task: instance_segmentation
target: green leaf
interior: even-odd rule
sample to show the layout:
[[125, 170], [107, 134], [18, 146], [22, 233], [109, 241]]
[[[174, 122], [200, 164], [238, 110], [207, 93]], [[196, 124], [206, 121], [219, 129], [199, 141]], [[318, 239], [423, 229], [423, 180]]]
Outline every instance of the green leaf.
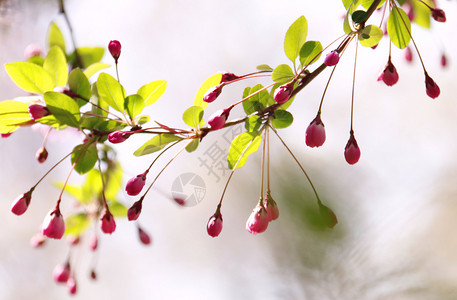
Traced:
[[82, 68], [87, 68], [91, 65], [100, 62], [100, 61], [103, 57], [105, 49], [101, 47], [83, 47], [77, 49], [80, 59], [81, 57]]
[[[430, 28], [431, 14], [431, 10], [426, 6], [424, 4], [417, 1], [412, 1], [411, 3], [413, 6], [414, 14], [414, 18], [413, 22], [425, 28]], [[429, 6], [434, 7], [433, 1], [429, 0], [425, 0], [423, 1], [429, 5]]]
[[202, 85], [199, 89], [195, 98], [194, 102], [194, 106], [200, 106], [204, 109], [207, 107], [208, 103], [203, 101], [203, 98], [207, 91], [211, 88], [221, 83], [222, 75], [221, 73], [217, 73], [208, 78]]
[[91, 86], [85, 74], [78, 68], [75, 68], [70, 74], [68, 82], [70, 90], [74, 93], [80, 96], [84, 99], [86, 100], [86, 101], [79, 99], [75, 99], [75, 101], [77, 101], [79, 107], [80, 107], [87, 103], [91, 97], [92, 93], [91, 88]]
[[144, 108], [144, 99], [139, 95], [136, 94], [128, 96], [125, 100], [125, 109], [130, 117], [133, 119], [138, 115], [141, 113]]
[[116, 218], [120, 218], [127, 217], [127, 214], [128, 210], [126, 206], [117, 201], [111, 201], [109, 204], [109, 209], [112, 215]]
[[360, 5], [361, 4], [363, 0], [353, 0], [351, 5], [350, 6], [348, 10], [349, 14], [351, 14], [352, 15]]
[[387, 30], [390, 38], [394, 45], [401, 49], [405, 48], [409, 44], [411, 37], [410, 32], [411, 34], [411, 25], [409, 19], [407, 15], [403, 10], [396, 7], [393, 7], [388, 20], [387, 25]]
[[92, 107], [92, 113], [98, 115], [106, 117], [108, 116], [109, 105], [105, 102], [101, 101], [98, 92], [97, 84], [95, 82], [92, 87], [90, 102], [96, 104], [96, 107], [94, 104]]
[[197, 127], [202, 126], [202, 121], [204, 112], [202, 107], [200, 106], [192, 106], [185, 111], [183, 115], [183, 121], [189, 126], [197, 128]]
[[48, 91], [52, 91], [54, 87], [54, 83], [53, 79], [49, 74], [44, 68], [32, 63], [26, 62], [15, 62], [4, 65], [8, 74], [18, 87], [30, 93], [43, 94]]
[[159, 134], [144, 144], [138, 149], [134, 152], [135, 157], [136, 156], [140, 156], [148, 154], [153, 153], [162, 149], [168, 144], [175, 141], [181, 140], [182, 138], [174, 135], [172, 134]]
[[378, 44], [381, 39], [382, 39], [383, 35], [383, 31], [378, 27], [374, 25], [367, 25], [363, 30], [359, 31], [358, 35], [358, 39], [363, 46], [368, 47], [372, 47]]
[[342, 0], [344, 6], [346, 10], [349, 8], [353, 1], [354, 0]]
[[101, 194], [103, 187], [103, 185], [101, 179], [100, 172], [96, 169], [91, 169], [87, 174], [86, 179], [81, 189], [82, 191], [82, 196], [80, 200], [78, 201], [82, 204], [87, 204], [91, 203], [94, 199], [99, 198], [101, 198]]
[[311, 64], [315, 62], [320, 58], [323, 48], [320, 42], [318, 41], [307, 41], [303, 46], [300, 51], [300, 62], [302, 66], [306, 66]]
[[367, 16], [367, 13], [365, 11], [361, 10], [356, 10], [352, 15], [352, 21], [357, 24], [359, 24], [366, 20]]
[[193, 139], [186, 147], [186, 151], [190, 153], [195, 151], [198, 148], [199, 144], [199, 139], [197, 138]]
[[351, 26], [349, 22], [349, 16], [350, 16], [349, 12], [347, 12], [345, 17], [343, 25], [344, 31], [347, 34], [351, 33], [353, 31]]
[[283, 110], [276, 110], [274, 114], [274, 118], [272, 121], [272, 126], [279, 129], [284, 128], [285, 128], [291, 125], [293, 121], [293, 116], [290, 112]]
[[232, 142], [229, 150], [228, 159], [228, 165], [230, 169], [237, 169], [242, 167], [246, 162], [249, 155], [256, 152], [261, 142], [261, 134], [246, 132], [237, 136]]
[[85, 71], [84, 72], [85, 76], [88, 78], [92, 77], [93, 75], [103, 69], [110, 67], [110, 65], [109, 64], [99, 63], [94, 63], [87, 67]]
[[301, 16], [290, 26], [286, 34], [284, 45], [284, 49], [287, 57], [294, 63], [299, 54], [299, 52], [306, 40], [308, 28], [307, 19], [303, 16]]
[[[375, 0], [363, 0], [362, 2], [362, 6], [366, 9], [368, 9], [374, 1]], [[385, 0], [382, 0], [377, 7], [378, 8], [380, 8], [385, 2]]]
[[57, 46], [61, 48], [61, 49], [64, 53], [66, 52], [65, 41], [62, 33], [59, 28], [55, 22], [51, 22], [49, 29], [48, 27], [47, 39], [49, 48], [52, 48], [53, 46]]
[[64, 87], [67, 83], [68, 77], [68, 68], [66, 58], [64, 53], [59, 46], [53, 46], [48, 53], [45, 60], [43, 64], [43, 68], [50, 74], [53, 80], [54, 86]]
[[272, 80], [276, 82], [283, 83], [285, 83], [291, 81], [294, 77], [295, 76], [290, 66], [285, 64], [281, 64], [274, 69], [272, 76]]
[[262, 65], [258, 65], [256, 68], [257, 70], [262, 71], [273, 71], [273, 68], [268, 65], [264, 64], [260, 64]]
[[65, 234], [68, 235], [79, 236], [85, 231], [88, 229], [91, 222], [86, 213], [78, 213], [80, 214], [73, 215], [66, 219], [65, 222]]
[[0, 102], [0, 133], [6, 134], [14, 131], [19, 128], [18, 124], [25, 123], [31, 121], [31, 117], [30, 117], [28, 109], [28, 105], [25, 103], [13, 100], [8, 100]]
[[123, 171], [121, 166], [119, 162], [109, 173], [109, 180], [104, 179], [106, 183], [105, 192], [105, 198], [113, 201], [123, 186], [122, 183]]
[[[64, 191], [67, 194], [75, 198], [78, 202], [82, 203], [80, 199], [84, 199], [81, 187], [79, 186], [67, 184]], [[59, 182], [54, 184], [56, 187], [62, 189], [64, 185], [64, 183], [63, 182]], [[92, 199], [85, 199], [90, 201]]]
[[138, 90], [137, 94], [141, 96], [144, 100], [145, 107], [153, 104], [162, 96], [165, 91], [167, 86], [167, 82], [164, 80], [158, 80], [149, 83], [143, 86]]
[[264, 90], [260, 92], [257, 91], [261, 90], [265, 88], [260, 84], [259, 84], [249, 89], [248, 93], [244, 98], [248, 96], [249, 95], [256, 94], [247, 99], [243, 102], [243, 108], [246, 114], [251, 114], [258, 111], [262, 110], [265, 108], [269, 98], [269, 93], [265, 90]]
[[257, 132], [262, 124], [262, 119], [258, 116], [257, 115], [253, 115], [246, 119], [245, 123], [245, 127], [248, 132], [253, 133], [257, 133]]
[[124, 112], [124, 92], [123, 88], [119, 82], [114, 78], [110, 75], [106, 73], [101, 73], [97, 81], [97, 87], [99, 96], [101, 100], [105, 102], [109, 105], [114, 109], [120, 112]]
[[44, 99], [47, 107], [57, 120], [63, 124], [77, 128], [79, 128], [80, 113], [78, 104], [74, 100], [68, 96], [64, 94], [55, 92], [48, 92], [44, 94]]
[[76, 163], [75, 170], [80, 174], [84, 174], [90, 171], [95, 165], [98, 159], [97, 147], [93, 144], [87, 145], [88, 144], [83, 144], [75, 147], [72, 154], [71, 159], [72, 164]]

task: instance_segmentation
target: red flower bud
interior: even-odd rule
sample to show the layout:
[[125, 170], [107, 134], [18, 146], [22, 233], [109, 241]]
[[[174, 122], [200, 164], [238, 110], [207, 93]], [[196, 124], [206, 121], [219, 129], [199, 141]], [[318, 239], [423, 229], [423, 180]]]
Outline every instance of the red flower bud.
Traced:
[[328, 54], [327, 55], [324, 61], [324, 64], [327, 66], [332, 66], [336, 65], [339, 61], [340, 57], [338, 52], [337, 50], [333, 50]]
[[29, 114], [32, 119], [35, 120], [39, 119], [45, 116], [50, 115], [50, 112], [48, 108], [42, 105], [38, 104], [33, 104], [28, 107]]
[[360, 158], [361, 154], [361, 152], [359, 148], [356, 140], [352, 132], [351, 133], [350, 137], [345, 148], [344, 155], [347, 162], [352, 165], [358, 162]]
[[110, 212], [109, 210], [105, 209], [105, 211], [103, 215], [100, 220], [101, 226], [102, 231], [107, 234], [111, 234], [115, 231], [116, 227], [116, 225], [115, 220], [113, 216]]
[[72, 295], [76, 294], [77, 290], [77, 284], [75, 279], [74, 276], [70, 276], [67, 281], [66, 284], [67, 291]]
[[119, 41], [115, 40], [111, 40], [109, 43], [108, 47], [109, 51], [114, 59], [115, 59], [116, 64], [117, 63], [119, 56], [120, 58], [121, 50], [121, 45]]
[[70, 276], [70, 265], [68, 262], [64, 265], [60, 264], [55, 267], [53, 271], [53, 278], [55, 282], [59, 283], [63, 283], [67, 282]]
[[151, 239], [148, 233], [145, 232], [142, 228], [138, 226], [138, 232], [140, 240], [144, 245], [149, 245], [151, 243]]
[[386, 85], [391, 86], [398, 82], [399, 76], [397, 71], [396, 70], [395, 66], [394, 66], [389, 58], [388, 62], [385, 67], [385, 68], [378, 78], [377, 81], [381, 81], [382, 80]]
[[112, 143], [116, 144], [117, 143], [121, 143], [123, 142], [130, 137], [131, 133], [127, 132], [119, 131], [113, 131], [115, 132], [111, 132], [108, 136], [108, 140]]
[[445, 68], [447, 65], [447, 58], [445, 54], [443, 53], [441, 57], [441, 58], [440, 62], [442, 67]]
[[11, 209], [12, 212], [17, 215], [22, 215], [27, 210], [31, 200], [31, 193], [29, 190], [29, 192], [19, 195], [13, 203]]
[[277, 204], [271, 196], [271, 194], [269, 190], [268, 190], [264, 198], [264, 206], [267, 212], [269, 221], [271, 221], [276, 220], [279, 216], [279, 210]]
[[2, 132], [1, 137], [3, 138], [7, 138], [12, 135], [12, 132], [10, 133], [3, 134]]
[[36, 153], [36, 158], [39, 163], [44, 163], [46, 160], [48, 156], [48, 152], [45, 147], [41, 147]]
[[137, 201], [129, 208], [127, 214], [129, 222], [130, 221], [132, 221], [137, 220], [141, 212], [142, 208], [142, 202], [143, 198], [141, 198], [141, 199]]
[[223, 83], [232, 81], [237, 79], [240, 78], [240, 77], [234, 74], [229, 72], [226, 72], [222, 74], [221, 82], [219, 83]]
[[46, 239], [47, 238], [40, 233], [39, 233], [35, 235], [30, 239], [30, 246], [34, 248], [38, 248], [42, 246], [45, 243]]
[[446, 17], [445, 12], [441, 9], [436, 8], [431, 10], [431, 14], [434, 20], [438, 22], [444, 22], [446, 21]]
[[209, 236], [213, 237], [217, 237], [221, 232], [223, 228], [223, 221], [222, 216], [219, 209], [210, 217], [210, 218], [207, 224], [207, 232]]
[[281, 104], [286, 102], [289, 100], [292, 93], [294, 84], [296, 82], [292, 81], [281, 86], [276, 89], [274, 95], [274, 99], [277, 103]]
[[255, 235], [256, 234], [264, 232], [267, 229], [269, 221], [268, 213], [264, 207], [258, 204], [253, 210], [251, 214], [246, 223], [246, 230]]
[[95, 251], [97, 249], [98, 245], [98, 235], [94, 233], [91, 237], [89, 244], [89, 248], [93, 251]]
[[91, 270], [90, 276], [92, 280], [96, 280], [97, 278], [97, 274], [96, 274], [95, 270]]
[[143, 174], [137, 175], [136, 177], [132, 178], [127, 182], [126, 186], [126, 190], [127, 194], [131, 196], [135, 196], [139, 194], [143, 188], [145, 184], [146, 180], [146, 176], [143, 172]]
[[437, 98], [440, 94], [440, 89], [439, 87], [430, 76], [426, 73], [425, 75], [426, 79], [425, 78], [426, 91], [427, 95], [433, 99]]
[[46, 237], [57, 239], [61, 239], [65, 232], [65, 223], [62, 215], [59, 209], [57, 208], [48, 213], [44, 220], [42, 227], [43, 235], [48, 236]]
[[326, 138], [325, 129], [323, 122], [322, 122], [320, 117], [320, 113], [318, 113], [314, 120], [311, 122], [306, 130], [305, 137], [305, 142], [307, 146], [312, 147], [318, 147], [322, 146], [325, 141]]
[[218, 130], [222, 128], [223, 128], [230, 113], [232, 107], [231, 107], [224, 109], [220, 109], [210, 116], [208, 123], [210, 126], [212, 130]]
[[407, 62], [412, 62], [413, 58], [412, 52], [410, 47], [409, 46], [405, 48], [405, 58]]
[[223, 84], [220, 84], [208, 90], [206, 93], [203, 97], [203, 101], [209, 103], [210, 103], [216, 100], [219, 95], [220, 95], [222, 90]]

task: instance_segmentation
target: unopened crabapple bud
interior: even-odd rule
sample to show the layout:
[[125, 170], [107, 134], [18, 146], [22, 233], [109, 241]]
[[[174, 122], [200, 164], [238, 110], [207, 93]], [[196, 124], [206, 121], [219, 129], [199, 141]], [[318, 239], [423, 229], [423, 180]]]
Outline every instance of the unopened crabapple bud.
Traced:
[[115, 219], [109, 210], [105, 209], [105, 211], [103, 215], [100, 220], [101, 226], [102, 231], [107, 234], [111, 234], [115, 231], [116, 227]]
[[95, 271], [96, 270], [91, 270], [90, 275], [90, 276], [92, 280], [96, 280], [97, 279], [97, 275]]
[[208, 90], [204, 96], [203, 97], [203, 101], [209, 103], [210, 103], [216, 100], [217, 98], [221, 93], [223, 86], [222, 82], [221, 84], [218, 85]]
[[38, 104], [33, 104], [28, 107], [29, 114], [32, 119], [32, 120], [36, 120], [48, 115], [50, 115], [50, 113], [49, 109], [45, 106]]
[[36, 153], [36, 158], [39, 163], [44, 163], [46, 160], [48, 156], [48, 152], [46, 148], [44, 147], [42, 147], [38, 149]]
[[268, 214], [265, 208], [259, 204], [253, 209], [253, 210], [251, 214], [246, 223], [246, 230], [252, 234], [256, 235], [256, 234], [264, 232], [267, 228], [268, 227], [269, 219]]
[[119, 131], [113, 131], [115, 132], [111, 132], [108, 136], [108, 139], [110, 142], [115, 144], [124, 142], [124, 141], [130, 137], [131, 133], [127, 132]]
[[326, 139], [325, 127], [320, 117], [320, 113], [317, 114], [317, 115], [309, 125], [306, 130], [305, 137], [305, 142], [307, 146], [312, 147], [318, 147], [322, 146]]
[[117, 63], [119, 56], [120, 58], [121, 50], [121, 45], [119, 41], [115, 40], [111, 40], [109, 43], [108, 48], [110, 53], [115, 60], [116, 64]]
[[141, 227], [138, 226], [138, 233], [140, 241], [145, 245], [149, 245], [151, 243], [151, 239], [148, 233], [144, 231]]
[[80, 241], [80, 237], [78, 236], [72, 235], [68, 235], [67, 238], [67, 243], [72, 246], [78, 245]]
[[72, 274], [68, 279], [66, 283], [66, 287], [68, 292], [72, 295], [76, 294], [77, 290], [77, 285], [76, 280]]
[[1, 135], [2, 138], [7, 138], [12, 135], [12, 132], [8, 133], [5, 134], [3, 132]]
[[43, 51], [40, 45], [31, 43], [27, 46], [24, 51], [24, 55], [25, 59], [29, 59], [36, 56], [41, 56], [43, 55]]
[[142, 208], [142, 202], [143, 198], [141, 198], [141, 199], [137, 201], [128, 209], [127, 216], [129, 221], [132, 221], [137, 220], [141, 212]]
[[221, 215], [219, 208], [209, 219], [207, 225], [207, 232], [209, 236], [213, 237], [217, 237], [221, 232], [223, 228], [223, 224], [222, 213]]
[[46, 239], [47, 238], [40, 233], [35, 234], [37, 235], [32, 236], [32, 238], [30, 240], [30, 246], [34, 248], [38, 248], [42, 246], [45, 243]]
[[63, 266], [63, 264], [56, 265], [53, 271], [53, 280], [58, 283], [63, 283], [67, 282], [70, 276], [71, 269], [70, 266], [69, 262], [66, 262]]
[[218, 130], [224, 127], [225, 124], [232, 108], [233, 107], [231, 107], [224, 109], [220, 109], [210, 116], [208, 123], [210, 126], [212, 130]]
[[350, 137], [346, 145], [344, 153], [345, 158], [348, 163], [352, 165], [358, 162], [360, 158], [361, 154], [361, 152], [359, 148], [356, 140], [353, 133], [351, 131]]
[[289, 100], [292, 93], [295, 82], [293, 81], [291, 81], [279, 87], [275, 90], [274, 96], [274, 100], [279, 104], [285, 103], [286, 102]]
[[446, 17], [445, 12], [441, 9], [435, 8], [431, 10], [431, 14], [434, 20], [438, 22], [446, 22]]
[[441, 65], [444, 69], [447, 65], [447, 56], [443, 53], [440, 60]]
[[410, 47], [408, 45], [405, 49], [405, 60], [408, 62], [412, 62], [413, 58], [412, 52]]
[[145, 184], [146, 180], [146, 176], [144, 172], [143, 174], [140, 174], [135, 177], [131, 178], [127, 183], [126, 186], [126, 190], [127, 194], [131, 196], [135, 196], [139, 194], [143, 188]]
[[89, 248], [93, 251], [95, 251], [97, 249], [98, 245], [98, 235], [94, 233], [91, 237], [90, 241], [89, 242]]
[[18, 215], [18, 216], [23, 214], [27, 210], [31, 200], [31, 192], [29, 191], [18, 196], [15, 200], [12, 205], [11, 210], [14, 214]]
[[426, 80], [425, 78], [426, 91], [427, 95], [433, 99], [437, 98], [440, 94], [440, 89], [439, 87], [430, 76], [426, 73], [425, 74]]
[[377, 81], [381, 81], [382, 80], [386, 85], [391, 86], [398, 82], [399, 78], [398, 72], [397, 71], [390, 58], [389, 59], [383, 71], [378, 78]]
[[337, 50], [334, 50], [327, 54], [326, 58], [325, 56], [324, 64], [327, 66], [334, 66], [338, 63], [340, 58], [339, 54]]
[[234, 74], [229, 72], [226, 72], [222, 74], [221, 82], [219, 83], [224, 83], [232, 81], [237, 79], [240, 78], [240, 77]]
[[268, 190], [264, 198], [264, 206], [267, 212], [269, 221], [271, 221], [276, 220], [279, 216], [279, 210], [277, 204], [271, 196], [271, 194], [269, 190]]
[[42, 225], [42, 233], [49, 238], [57, 239], [61, 239], [65, 232], [65, 224], [64, 219], [58, 207], [48, 213], [44, 220], [43, 224]]

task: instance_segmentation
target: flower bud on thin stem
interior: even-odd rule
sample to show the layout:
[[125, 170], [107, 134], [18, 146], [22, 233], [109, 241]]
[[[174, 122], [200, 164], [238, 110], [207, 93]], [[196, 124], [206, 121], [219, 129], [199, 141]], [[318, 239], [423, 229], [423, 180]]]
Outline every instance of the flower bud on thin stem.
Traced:
[[90, 239], [89, 244], [89, 248], [93, 251], [95, 251], [98, 247], [98, 235], [95, 233], [94, 232]]
[[265, 194], [264, 201], [264, 205], [267, 212], [269, 221], [271, 221], [276, 220], [279, 216], [279, 210], [277, 204], [271, 196], [271, 194], [270, 190], [267, 190], [267, 193]]
[[216, 111], [213, 115], [211, 115], [208, 121], [208, 123], [212, 130], [218, 130], [224, 127], [231, 110], [233, 106], [230, 106], [230, 107]]
[[135, 177], [131, 178], [127, 183], [126, 186], [126, 190], [127, 194], [131, 196], [135, 196], [139, 194], [143, 188], [145, 184], [146, 180], [146, 173], [142, 173], [144, 174], [140, 174]]
[[405, 60], [408, 62], [412, 62], [413, 60], [413, 55], [410, 47], [408, 45], [405, 49], [404, 56], [405, 54]]
[[138, 232], [139, 238], [142, 244], [147, 245], [149, 245], [151, 243], [151, 239], [149, 234], [143, 230], [139, 225], [138, 228]]
[[305, 139], [306, 145], [310, 147], [318, 147], [322, 146], [325, 141], [326, 137], [325, 128], [323, 123], [320, 117], [320, 113], [317, 114], [317, 115], [309, 125], [307, 129], [306, 128]]
[[382, 80], [386, 85], [391, 86], [398, 82], [399, 76], [397, 71], [395, 67], [391, 61], [390, 56], [389, 59], [383, 71], [378, 78], [377, 81], [381, 81]]
[[209, 103], [210, 103], [216, 100], [217, 98], [221, 93], [222, 89], [224, 85], [222, 82], [221, 84], [209, 89], [203, 97], [203, 101]]
[[[264, 232], [267, 229], [269, 221], [269, 217], [267, 212], [264, 206], [257, 204], [255, 208], [253, 210], [246, 223], [246, 230], [252, 234], [256, 235], [256, 234]], [[260, 201], [262, 200], [261, 198]]]
[[331, 209], [324, 205], [320, 203], [319, 204], [319, 211], [322, 218], [326, 226], [330, 228], [334, 228], [334, 227], [338, 222], [337, 218], [335, 214]]
[[116, 227], [115, 219], [114, 218], [110, 211], [106, 208], [100, 220], [101, 226], [102, 231], [107, 234], [111, 234], [115, 231]]
[[47, 236], [49, 238], [57, 239], [61, 239], [65, 232], [65, 223], [62, 215], [58, 206], [54, 209], [55, 210], [50, 211], [45, 218], [43, 223], [42, 226], [43, 235]]
[[111, 132], [108, 136], [108, 139], [110, 142], [115, 144], [124, 142], [125, 140], [129, 138], [132, 133], [128, 132], [118, 131], [113, 131], [115, 132]]
[[328, 54], [327, 55], [324, 61], [324, 64], [327, 66], [334, 66], [338, 63], [340, 58], [339, 54], [337, 50], [333, 50]]
[[31, 197], [33, 189], [30, 190], [30, 191], [23, 194], [19, 195], [13, 203], [11, 209], [12, 212], [18, 216], [23, 214], [27, 210], [31, 200]]
[[132, 221], [137, 220], [141, 212], [142, 208], [142, 202], [144, 198], [145, 197], [141, 197], [140, 200], [136, 201], [128, 210], [127, 214], [129, 222], [130, 221]]
[[38, 149], [36, 153], [36, 158], [39, 163], [44, 163], [46, 160], [48, 156], [48, 152], [46, 148], [44, 147], [42, 147]]
[[71, 270], [69, 262], [64, 263], [66, 264], [62, 264], [56, 265], [56, 266], [53, 271], [53, 278], [55, 282], [59, 283], [63, 283], [67, 282], [70, 276], [70, 275]]
[[440, 89], [439, 87], [430, 76], [426, 73], [425, 74], [425, 79], [426, 91], [427, 95], [433, 99], [437, 98], [440, 94]]
[[34, 248], [38, 248], [44, 245], [45, 241], [46, 241], [46, 237], [41, 234], [42, 233], [37, 233], [36, 235], [32, 236], [32, 238], [30, 240], [30, 246]]
[[279, 104], [285, 103], [286, 102], [290, 99], [293, 89], [295, 82], [295, 80], [292, 80], [292, 81], [285, 84], [279, 87], [275, 90], [274, 96], [274, 100]]
[[438, 22], [446, 22], [446, 17], [445, 13], [442, 9], [434, 8], [435, 9], [431, 9], [431, 14], [434, 20]]
[[49, 109], [45, 106], [38, 104], [33, 104], [28, 107], [29, 114], [32, 119], [33, 120], [37, 120], [45, 116], [50, 115], [50, 113]]
[[349, 140], [348, 141], [345, 148], [344, 155], [347, 162], [352, 165], [358, 162], [360, 158], [361, 154], [361, 152], [359, 148], [356, 140], [352, 131], [351, 131]]
[[75, 280], [74, 275], [71, 275], [68, 279], [66, 283], [66, 287], [68, 292], [72, 295], [76, 294], [77, 290], [77, 286], [76, 279]]
[[219, 205], [216, 211], [209, 219], [207, 225], [207, 232], [209, 236], [213, 237], [213, 238], [218, 236], [221, 232], [223, 228], [223, 220], [222, 215], [220, 212], [220, 205]]
[[108, 48], [110, 53], [115, 60], [116, 65], [119, 57], [120, 57], [121, 51], [121, 45], [119, 41], [115, 40], [111, 40], [109, 43]]

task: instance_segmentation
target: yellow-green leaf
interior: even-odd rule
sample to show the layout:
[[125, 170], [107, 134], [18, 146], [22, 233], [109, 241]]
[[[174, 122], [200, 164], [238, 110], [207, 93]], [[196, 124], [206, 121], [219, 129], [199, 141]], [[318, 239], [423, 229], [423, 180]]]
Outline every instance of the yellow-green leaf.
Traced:
[[4, 65], [8, 74], [18, 87], [30, 93], [43, 94], [48, 91], [52, 91], [54, 87], [54, 82], [52, 78], [46, 70], [42, 67], [32, 63], [26, 62], [15, 62]]

